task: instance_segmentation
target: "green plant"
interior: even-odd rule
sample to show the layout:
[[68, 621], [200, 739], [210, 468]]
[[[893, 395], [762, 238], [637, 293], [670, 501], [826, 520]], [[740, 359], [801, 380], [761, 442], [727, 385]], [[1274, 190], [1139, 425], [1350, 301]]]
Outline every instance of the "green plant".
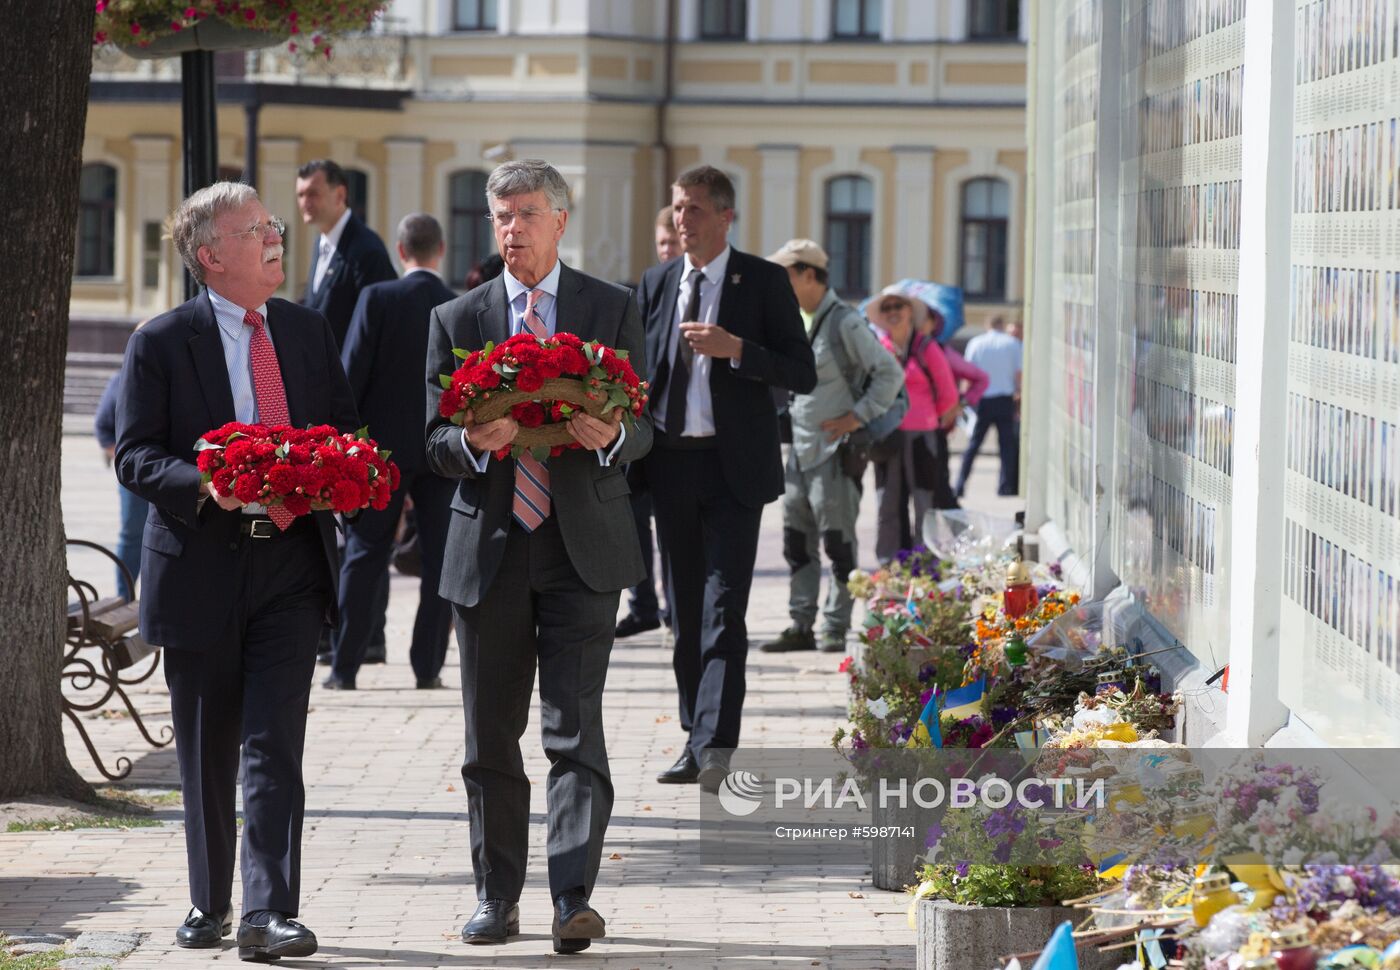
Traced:
[[298, 38], [306, 38], [306, 47], [318, 54], [331, 55], [330, 34], [369, 29], [388, 4], [387, 0], [95, 0], [94, 45], [112, 42], [127, 46], [148, 46], [153, 41], [193, 27], [206, 20], [216, 20], [238, 28], [266, 33], [274, 37], [289, 39], [289, 49], [298, 51]]
[[60, 962], [70, 957], [66, 948], [20, 956], [14, 956], [12, 950], [15, 945], [5, 934], [0, 934], [0, 970], [50, 970], [59, 966]]
[[1092, 867], [1069, 865], [1024, 866], [989, 864], [928, 864], [919, 872], [919, 885], [910, 889], [917, 898], [937, 898], [965, 905], [1012, 907], [1052, 905], [1093, 893], [1102, 887]]
[[148, 816], [126, 815], [109, 816], [89, 814], [81, 814], [62, 818], [9, 822], [6, 831], [10, 833], [41, 831], [70, 831], [89, 828], [126, 829], [141, 827], [158, 827], [164, 823]]

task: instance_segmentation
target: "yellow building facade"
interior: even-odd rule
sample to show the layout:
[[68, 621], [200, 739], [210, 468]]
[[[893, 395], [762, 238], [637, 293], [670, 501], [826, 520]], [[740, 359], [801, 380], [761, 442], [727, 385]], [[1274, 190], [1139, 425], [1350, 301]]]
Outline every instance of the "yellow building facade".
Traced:
[[[507, 158], [542, 157], [557, 166], [572, 186], [573, 208], [561, 251], [569, 264], [604, 278], [635, 281], [654, 258], [652, 222], [676, 173], [702, 161], [729, 172], [738, 190], [734, 246], [764, 255], [796, 235], [818, 239], [833, 253], [833, 285], [857, 299], [902, 276], [965, 286], [970, 323], [999, 312], [1018, 317], [1022, 294], [1026, 71], [1023, 18], [1018, 0], [569, 0], [397, 0], [374, 35], [341, 38], [330, 61], [310, 61], [280, 47], [218, 56], [220, 171], [255, 182], [269, 209], [290, 222], [287, 296], [295, 299], [304, 284], [315, 239], [295, 213], [294, 172], [307, 160], [329, 156], [353, 173], [355, 206], [387, 241], [403, 215], [425, 210], [441, 220], [449, 234], [449, 282], [460, 288], [467, 269], [490, 245], [481, 186], [492, 167]], [[134, 321], [179, 303], [184, 289], [178, 259], [159, 227], [181, 195], [179, 59], [135, 60], [109, 48], [97, 50], [84, 153], [84, 184], [72, 309], [75, 318]]]

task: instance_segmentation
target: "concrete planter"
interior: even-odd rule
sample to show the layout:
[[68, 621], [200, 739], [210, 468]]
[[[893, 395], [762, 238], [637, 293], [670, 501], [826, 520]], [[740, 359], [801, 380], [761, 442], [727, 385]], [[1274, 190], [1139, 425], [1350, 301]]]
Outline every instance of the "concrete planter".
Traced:
[[[924, 852], [922, 839], [916, 835], [912, 838], [892, 838], [875, 839], [871, 841], [872, 859], [872, 883], [875, 888], [895, 892], [903, 892], [907, 886], [915, 882], [916, 858]], [[884, 809], [877, 803], [874, 808], [872, 824], [876, 826], [903, 826], [911, 822], [906, 813], [898, 814], [892, 810]], [[915, 833], [922, 831], [915, 825]]]
[[[942, 900], [920, 900], [917, 909], [917, 970], [995, 970], [1004, 956], [1038, 950], [1046, 943], [1057, 926], [1067, 920], [1077, 924], [1085, 913], [1066, 907], [1054, 906], [1015, 908], [965, 906]], [[1091, 946], [1078, 950], [1080, 970], [1113, 970], [1124, 962], [1111, 953], [1101, 953]]]

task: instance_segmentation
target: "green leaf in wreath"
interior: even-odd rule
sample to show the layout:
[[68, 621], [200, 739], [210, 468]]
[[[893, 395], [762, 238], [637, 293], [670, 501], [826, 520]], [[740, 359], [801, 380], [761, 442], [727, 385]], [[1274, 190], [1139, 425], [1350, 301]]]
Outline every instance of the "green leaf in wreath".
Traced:
[[452, 424], [462, 427], [464, 419], [462, 413], [458, 412], [453, 414], [449, 419]]
[[535, 446], [529, 449], [530, 454], [538, 461], [543, 461], [549, 458], [551, 449], [546, 445]]
[[450, 389], [452, 385], [452, 377], [448, 375], [439, 374], [439, 382], [444, 390]]
[[482, 351], [485, 356], [489, 356], [495, 348], [495, 345], [494, 341], [487, 341], [484, 346]]
[[470, 352], [464, 349], [458, 348], [453, 348], [452, 353], [459, 359], [465, 360], [470, 354]]
[[624, 349], [614, 350], [614, 355], [619, 359], [624, 360], [628, 360], [630, 355], [630, 351]]
[[355, 438], [362, 440], [369, 438], [368, 425], [358, 428], [354, 434]]

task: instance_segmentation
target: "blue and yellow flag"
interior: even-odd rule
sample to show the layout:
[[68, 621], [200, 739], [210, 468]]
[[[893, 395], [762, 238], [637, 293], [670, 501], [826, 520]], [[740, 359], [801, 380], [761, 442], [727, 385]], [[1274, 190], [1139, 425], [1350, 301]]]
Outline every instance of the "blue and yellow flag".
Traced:
[[987, 681], [984, 676], [976, 681], [947, 692], [942, 698], [942, 714], [960, 719], [980, 714]]

